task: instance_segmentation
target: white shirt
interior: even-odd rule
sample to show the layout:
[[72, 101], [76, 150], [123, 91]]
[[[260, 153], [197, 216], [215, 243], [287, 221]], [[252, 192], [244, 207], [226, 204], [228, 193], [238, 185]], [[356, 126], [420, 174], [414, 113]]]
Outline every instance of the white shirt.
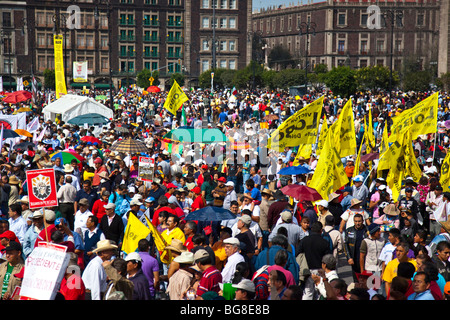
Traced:
[[88, 230], [86, 226], [87, 218], [88, 220], [89, 216], [93, 215], [91, 211], [90, 210], [86, 210], [83, 214], [79, 209], [75, 214], [74, 225], [74, 231], [76, 232], [78, 228], [80, 228], [83, 235], [87, 230]]
[[28, 228], [28, 225], [26, 221], [23, 217], [19, 217], [15, 219], [9, 218], [9, 230], [15, 233], [16, 237], [17, 237], [21, 244], [23, 243], [25, 234]]
[[227, 263], [226, 263], [224, 268], [221, 273], [222, 277], [222, 282], [225, 283], [229, 283], [231, 282], [233, 277], [236, 270], [236, 265], [241, 262], [245, 261], [243, 256], [238, 252], [236, 252], [229, 257], [228, 258]]
[[86, 267], [82, 275], [82, 279], [85, 285], [86, 289], [91, 291], [91, 300], [101, 300], [101, 293], [106, 291], [107, 287], [106, 278], [107, 280], [106, 271], [102, 265], [103, 261], [99, 256], [97, 256], [91, 260]]

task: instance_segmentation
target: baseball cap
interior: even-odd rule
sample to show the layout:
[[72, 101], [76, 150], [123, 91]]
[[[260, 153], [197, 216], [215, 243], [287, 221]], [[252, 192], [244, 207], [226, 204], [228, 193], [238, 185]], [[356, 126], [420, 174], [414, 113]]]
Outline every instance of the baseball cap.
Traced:
[[316, 204], [322, 206], [326, 208], [328, 208], [328, 201], [324, 200], [321, 200]]
[[153, 197], [149, 197], [145, 199], [145, 202], [154, 202], [155, 200], [155, 198]]
[[362, 175], [358, 175], [352, 179], [354, 182], [363, 182], [364, 180], [364, 179]]
[[65, 218], [61, 217], [59, 218], [57, 218], [54, 223], [56, 227], [57, 226], [63, 224], [67, 224], [67, 222]]
[[15, 241], [11, 241], [8, 245], [4, 250], [7, 251], [11, 251], [15, 250], [18, 251], [22, 251], [22, 247], [19, 243]]
[[251, 280], [247, 279], [242, 279], [239, 283], [235, 284], [232, 285], [233, 288], [240, 289], [251, 292], [255, 292], [255, 285]]
[[103, 208], [108, 209], [115, 209], [116, 205], [113, 203], [109, 203], [103, 206], [105, 207]]
[[227, 181], [225, 185], [228, 186], [234, 187], [235, 186], [233, 181], [228, 181], [228, 183]]
[[225, 177], [221, 177], [217, 179], [219, 180], [218, 181], [225, 183], [227, 182]]
[[14, 232], [10, 230], [7, 230], [1, 234], [0, 235], [0, 239], [5, 238], [9, 239], [11, 241], [15, 241], [17, 238]]
[[250, 224], [252, 220], [250, 216], [246, 214], [243, 214], [242, 216], [237, 219], [241, 221], [242, 221], [246, 224]]
[[230, 244], [240, 246], [240, 242], [237, 238], [233, 237], [229, 237], [231, 238], [228, 238], [224, 240], [223, 241], [224, 244]]
[[207, 257], [209, 257], [209, 255], [207, 251], [203, 249], [200, 249], [196, 251], [194, 255], [194, 261], [195, 261], [202, 258]]

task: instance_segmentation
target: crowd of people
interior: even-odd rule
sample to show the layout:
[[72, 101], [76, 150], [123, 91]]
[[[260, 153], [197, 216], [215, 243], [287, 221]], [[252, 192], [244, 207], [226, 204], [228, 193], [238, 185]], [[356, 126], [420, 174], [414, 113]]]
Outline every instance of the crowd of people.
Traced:
[[[423, 174], [419, 181], [406, 177], [398, 199], [393, 199], [385, 175], [377, 175], [377, 159], [362, 161], [355, 176], [356, 154], [342, 159], [350, 183], [330, 194], [328, 199], [315, 202], [292, 198], [281, 191], [281, 187], [292, 184], [308, 185], [317, 164], [317, 156], [312, 152], [310, 158], [295, 157], [299, 147], [288, 147], [282, 152], [269, 151], [262, 158], [264, 143], [252, 149], [251, 142], [264, 140], [286, 119], [315, 99], [325, 95], [323, 113], [329, 126], [335, 122], [347, 100], [328, 92], [314, 92], [301, 96], [292, 96], [285, 92], [220, 90], [212, 93], [207, 90], [185, 91], [190, 100], [183, 105], [187, 120], [182, 119], [182, 107], [174, 117], [164, 107], [166, 93], [145, 94], [136, 90], [120, 90], [114, 97], [114, 118], [98, 128], [71, 125], [60, 120], [45, 122], [41, 113], [48, 97], [38, 99], [27, 116], [28, 122], [38, 116], [40, 124], [33, 138], [27, 137], [3, 143], [0, 161], [0, 231], [1, 249], [0, 279], [2, 299], [18, 299], [20, 294], [12, 296], [23, 280], [26, 260], [41, 241], [66, 245], [70, 262], [55, 299], [74, 300], [414, 300], [447, 300], [450, 296], [450, 235], [433, 213], [450, 201], [450, 192], [440, 185], [441, 166], [449, 145], [450, 94], [442, 93], [439, 97], [438, 128], [436, 134], [422, 135], [414, 141], [415, 154]], [[358, 151], [365, 130], [364, 119], [370, 108], [377, 152], [380, 147], [382, 132], [389, 129], [393, 117], [412, 107], [432, 93], [396, 92], [390, 97], [384, 93], [359, 92], [352, 96]], [[58, 206], [30, 210], [26, 170], [53, 168], [56, 175]], [[181, 143], [164, 137], [169, 131], [184, 125], [199, 129], [213, 128], [221, 130], [228, 139], [250, 145], [243, 153], [242, 163], [236, 159], [242, 150], [226, 150], [223, 144]], [[165, 249], [158, 248], [154, 233], [140, 240], [135, 252], [126, 254], [122, 249], [126, 228], [130, 215], [152, 223], [166, 244]], [[207, 207], [227, 209], [235, 218], [221, 221], [191, 220], [189, 214]], [[114, 145], [128, 138], [143, 141], [149, 150], [145, 153], [127, 154], [114, 151]], [[139, 177], [139, 159], [141, 155], [153, 158], [155, 164], [153, 181], [142, 181]], [[288, 176], [277, 174], [283, 168], [292, 166], [296, 158], [310, 173]], [[72, 150], [84, 159], [66, 162], [50, 155], [61, 150]], [[11, 114], [23, 105], [2, 104], [2, 114]], [[346, 278], [337, 270], [344, 265], [351, 266], [351, 274]], [[189, 155], [200, 151], [201, 158], [188, 162]], [[79, 275], [72, 272], [74, 266], [80, 269]], [[76, 276], [79, 286], [70, 285]], [[85, 136], [97, 138], [88, 142]], [[37, 139], [43, 129], [44, 137]]]

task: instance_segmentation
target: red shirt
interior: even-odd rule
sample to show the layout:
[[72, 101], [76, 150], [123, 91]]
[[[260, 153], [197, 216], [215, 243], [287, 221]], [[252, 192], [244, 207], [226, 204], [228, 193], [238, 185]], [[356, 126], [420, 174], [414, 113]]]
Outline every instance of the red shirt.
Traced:
[[185, 247], [186, 245], [187, 250], [190, 251], [194, 248], [194, 245], [192, 241], [192, 236], [188, 238], [187, 238], [184, 244]]
[[214, 266], [210, 266], [209, 268], [204, 271], [201, 279], [200, 280], [197, 291], [197, 296], [200, 296], [205, 293], [209, 291], [213, 291], [218, 293], [220, 290], [219, 283], [223, 282], [222, 281], [222, 276], [219, 270]]
[[200, 209], [206, 206], [201, 195], [198, 195], [194, 200], [191, 206], [193, 212], [194, 211]]
[[64, 296], [65, 300], [85, 300], [85, 290], [86, 292], [85, 286], [81, 277], [74, 274], [67, 279], [63, 277], [60, 287], [60, 293]]
[[99, 199], [95, 201], [92, 209], [92, 213], [97, 217], [100, 222], [101, 220], [101, 219], [106, 213], [105, 209], [104, 208], [104, 204], [105, 206], [108, 202], [103, 201], [102, 199]]
[[167, 206], [166, 207], [162, 207], [155, 211], [152, 219], [152, 223], [155, 227], [159, 225], [158, 217], [160, 212], [165, 211], [166, 211], [173, 214], [177, 215], [177, 213], [171, 208]]

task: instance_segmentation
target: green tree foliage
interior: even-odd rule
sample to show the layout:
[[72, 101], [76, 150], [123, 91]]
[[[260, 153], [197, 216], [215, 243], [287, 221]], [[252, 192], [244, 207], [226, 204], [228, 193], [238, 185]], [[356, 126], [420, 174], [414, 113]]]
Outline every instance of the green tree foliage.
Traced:
[[325, 75], [324, 79], [325, 83], [330, 90], [336, 95], [340, 95], [344, 97], [348, 97], [353, 94], [356, 90], [356, 86], [355, 77], [356, 71], [347, 66], [338, 66], [340, 67], [335, 67]]
[[278, 44], [273, 47], [270, 52], [268, 58], [268, 63], [270, 68], [274, 68], [285, 69], [290, 66], [295, 68], [295, 61], [292, 56], [288, 49], [284, 48], [282, 45]]
[[[390, 69], [387, 67], [379, 65], [374, 66], [370, 66], [361, 68], [356, 71], [355, 79], [357, 83], [357, 90], [369, 90], [377, 92], [379, 90], [384, 90], [389, 89], [390, 75]], [[392, 78], [392, 85], [395, 86], [399, 83], [399, 77], [397, 72], [393, 71]]]
[[157, 71], [153, 71], [153, 74], [150, 70], [146, 69], [141, 70], [137, 75], [137, 80], [136, 82], [137, 86], [145, 89], [149, 87], [150, 83], [149, 78], [152, 77], [154, 78], [153, 85], [157, 86], [158, 85], [160, 84], [159, 79], [159, 72]]
[[171, 88], [172, 84], [173, 86], [174, 80], [180, 85], [178, 86], [184, 86], [185, 78], [184, 74], [178, 73], [173, 73], [171, 76], [170, 80], [169, 78], [169, 85]]
[[55, 87], [55, 70], [51, 69], [45, 69], [43, 73], [44, 78], [44, 82], [45, 88], [53, 89], [54, 91]]

